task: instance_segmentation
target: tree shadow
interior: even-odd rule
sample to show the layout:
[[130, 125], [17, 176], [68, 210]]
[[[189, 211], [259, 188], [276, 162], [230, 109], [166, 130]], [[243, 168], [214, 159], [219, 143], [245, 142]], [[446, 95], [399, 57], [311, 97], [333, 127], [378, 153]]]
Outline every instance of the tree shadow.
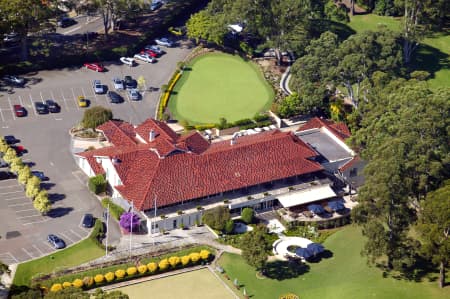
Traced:
[[320, 254], [317, 255], [312, 257], [307, 260], [310, 263], [318, 263], [323, 259], [328, 259], [332, 257], [333, 257], [333, 253], [329, 250], [326, 250]]
[[58, 201], [60, 201], [66, 198], [67, 197], [63, 194], [55, 193], [51, 193], [53, 194], [49, 194], [48, 197], [51, 202], [54, 203]]
[[442, 52], [438, 49], [422, 43], [419, 47], [417, 52], [413, 60], [412, 66], [413, 70], [424, 70], [430, 73], [432, 79], [435, 77], [435, 73], [443, 69], [450, 69], [450, 62], [449, 55]]
[[[41, 188], [48, 191], [49, 190], [56, 185], [53, 183], [47, 182], [43, 183], [45, 182], [41, 182], [41, 185], [40, 183]], [[50, 200], [50, 196], [53, 194], [49, 194], [49, 198]]]
[[308, 272], [309, 272], [310, 267], [306, 264], [301, 263], [299, 260], [290, 260], [288, 261], [277, 261], [269, 263], [266, 266], [264, 275], [271, 279], [282, 280], [288, 279], [295, 278]]
[[321, 21], [317, 21], [317, 25], [315, 35], [320, 36], [320, 34], [326, 31], [330, 31], [334, 33], [338, 36], [340, 40], [345, 40], [351, 35], [355, 34], [357, 32], [345, 24], [338, 22], [330, 20], [319, 20]]
[[54, 218], [58, 218], [68, 214], [72, 211], [75, 210], [71, 207], [59, 207], [54, 209], [53, 209], [48, 212], [47, 215], [49, 217]]

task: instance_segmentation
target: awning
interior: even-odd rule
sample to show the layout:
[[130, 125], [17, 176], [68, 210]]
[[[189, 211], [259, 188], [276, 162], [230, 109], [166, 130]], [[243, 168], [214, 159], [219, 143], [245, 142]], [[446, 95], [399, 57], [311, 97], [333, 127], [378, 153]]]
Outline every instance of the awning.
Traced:
[[283, 207], [287, 208], [303, 204], [314, 202], [319, 200], [331, 198], [336, 196], [335, 192], [331, 188], [329, 185], [325, 185], [317, 187], [310, 188], [298, 191], [292, 191], [286, 194], [277, 197]]

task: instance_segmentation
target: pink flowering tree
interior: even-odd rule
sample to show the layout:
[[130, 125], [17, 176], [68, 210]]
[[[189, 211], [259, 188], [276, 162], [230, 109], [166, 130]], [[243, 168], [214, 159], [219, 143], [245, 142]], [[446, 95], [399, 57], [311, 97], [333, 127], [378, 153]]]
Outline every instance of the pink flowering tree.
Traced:
[[140, 223], [140, 219], [138, 215], [134, 213], [129, 212], [125, 212], [120, 216], [120, 220], [119, 223], [121, 228], [125, 231], [129, 233], [132, 229], [133, 232], [137, 232]]

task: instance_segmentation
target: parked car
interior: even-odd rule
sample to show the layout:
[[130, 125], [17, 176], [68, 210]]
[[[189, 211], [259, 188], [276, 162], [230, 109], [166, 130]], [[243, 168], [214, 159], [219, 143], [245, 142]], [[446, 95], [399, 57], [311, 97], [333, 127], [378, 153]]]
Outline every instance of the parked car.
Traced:
[[16, 177], [12, 172], [8, 171], [0, 171], [0, 180], [4, 180], [11, 179]]
[[93, 227], [94, 223], [94, 219], [93, 215], [88, 213], [83, 216], [82, 222], [82, 226], [86, 228], [90, 228]]
[[133, 58], [127, 57], [121, 57], [120, 60], [122, 63], [127, 65], [131, 67], [135, 65], [135, 62]]
[[164, 4], [160, 1], [153, 1], [150, 6], [150, 10], [153, 11], [154, 11], [161, 7]]
[[164, 52], [159, 46], [155, 45], [148, 45], [143, 49], [148, 50], [150, 50], [158, 54], [159, 55], [165, 54], [164, 53]]
[[53, 113], [57, 113], [60, 112], [61, 109], [58, 103], [51, 99], [49, 99], [45, 101], [45, 103], [47, 106], [49, 110], [49, 112]]
[[140, 92], [139, 94], [138, 90], [134, 89], [129, 89], [128, 91], [130, 99], [136, 101], [140, 99]]
[[16, 43], [20, 41], [20, 35], [19, 37], [18, 33], [12, 32], [9, 33], [4, 35], [3, 41], [6, 43]]
[[3, 78], [4, 81], [10, 84], [18, 86], [23, 86], [25, 83], [25, 79], [17, 76], [11, 75], [5, 75]]
[[135, 80], [130, 76], [125, 76], [124, 79], [126, 89], [132, 89], [137, 87], [137, 83], [136, 80]]
[[104, 92], [104, 87], [100, 80], [94, 80], [93, 83], [93, 87], [95, 94], [103, 94]]
[[31, 171], [31, 174], [34, 176], [38, 177], [41, 181], [45, 181], [48, 180], [48, 176], [47, 178], [42, 171]]
[[174, 43], [170, 40], [167, 38], [164, 37], [162, 38], [155, 39], [155, 43], [160, 46], [171, 47], [173, 47]]
[[64, 17], [57, 21], [57, 23], [58, 27], [65, 28], [73, 25], [77, 23], [73, 18], [65, 17]]
[[6, 135], [4, 136], [3, 137], [6, 143], [10, 145], [13, 144], [17, 143], [20, 141], [17, 139], [12, 135]]
[[78, 106], [81, 107], [87, 107], [88, 105], [87, 98], [86, 100], [84, 96], [78, 96]]
[[65, 247], [66, 245], [64, 241], [60, 238], [53, 234], [49, 234], [47, 238], [48, 242], [56, 249], [61, 249]]
[[0, 159], [0, 168], [8, 167], [9, 165], [9, 163], [8, 163], [2, 159]]
[[97, 62], [93, 62], [95, 63], [84, 63], [84, 67], [88, 69], [89, 69], [99, 72], [103, 72], [105, 70], [102, 64]]
[[123, 80], [120, 80], [122, 79], [115, 77], [117, 78], [113, 78], [114, 89], [115, 88], [117, 90], [124, 90], [124, 85]]
[[18, 104], [14, 104], [16, 105], [13, 105], [13, 109], [16, 116], [19, 117], [23, 117], [27, 115], [27, 113], [26, 109], [22, 106]]
[[147, 50], [143, 49], [145, 50], [141, 50], [140, 54], [147, 55], [154, 58], [157, 58], [159, 55], [151, 50]]
[[146, 54], [142, 54], [138, 53], [140, 54], [135, 54], [134, 57], [136, 59], [138, 59], [148, 63], [152, 63], [156, 62], [156, 59]]
[[48, 109], [47, 105], [42, 102], [34, 102], [34, 105], [37, 113], [40, 114], [48, 114]]
[[168, 31], [174, 35], [177, 36], [182, 36], [184, 35], [186, 31], [185, 28], [181, 27], [169, 27]]
[[11, 148], [12, 148], [17, 152], [15, 153], [19, 156], [27, 152], [27, 151], [24, 146], [20, 145], [12, 145]]
[[108, 98], [109, 98], [111, 103], [116, 103], [114, 104], [122, 103], [123, 101], [122, 95], [121, 97], [118, 93], [117, 93], [113, 91], [108, 91], [107, 96], [108, 94]]

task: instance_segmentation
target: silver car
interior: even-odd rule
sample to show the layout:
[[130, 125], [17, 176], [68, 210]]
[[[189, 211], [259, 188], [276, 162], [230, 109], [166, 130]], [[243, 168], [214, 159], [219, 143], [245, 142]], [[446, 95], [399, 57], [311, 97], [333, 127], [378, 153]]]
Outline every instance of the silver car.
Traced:
[[174, 45], [172, 41], [167, 38], [164, 37], [162, 38], [155, 39], [155, 43], [160, 46], [170, 47], [174, 47], [172, 46]]
[[135, 89], [130, 89], [129, 91], [128, 89], [129, 96], [131, 100], [136, 101], [140, 99], [140, 93]]
[[144, 61], [148, 63], [152, 63], [156, 62], [156, 59], [148, 55], [144, 54], [136, 54], [135, 53], [134, 58], [137, 59]]
[[104, 87], [100, 80], [94, 80], [93, 83], [94, 92], [97, 94], [103, 94], [104, 92]]
[[122, 80], [119, 78], [113, 78], [114, 89], [115, 88], [117, 90], [124, 90], [124, 85], [123, 80]]

